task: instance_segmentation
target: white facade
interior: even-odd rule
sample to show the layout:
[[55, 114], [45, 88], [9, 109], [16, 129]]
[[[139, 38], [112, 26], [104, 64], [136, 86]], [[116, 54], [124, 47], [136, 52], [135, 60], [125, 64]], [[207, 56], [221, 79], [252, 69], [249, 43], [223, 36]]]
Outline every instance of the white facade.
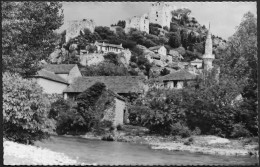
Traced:
[[105, 42], [101, 43], [95, 42], [95, 46], [97, 47], [97, 50], [100, 54], [100, 52], [105, 53], [112, 52], [117, 54], [122, 52], [124, 49], [122, 46], [122, 44], [118, 45], [109, 44], [103, 43]]
[[143, 31], [149, 34], [149, 20], [147, 15], [145, 13], [143, 16], [139, 17], [135, 16], [132, 18], [125, 20], [126, 24], [125, 27], [125, 32], [128, 33], [131, 29], [132, 28], [136, 29], [140, 31]]
[[156, 2], [151, 5], [149, 13], [149, 19], [150, 23], [155, 23], [161, 25], [162, 27], [167, 26], [169, 28], [170, 28], [170, 24], [171, 22], [172, 16], [171, 12], [177, 8], [175, 7], [163, 2]]
[[62, 91], [66, 89], [68, 85], [67, 84], [54, 81], [43, 78], [37, 78], [36, 80], [39, 85], [43, 88], [44, 93], [51, 94], [58, 93], [56, 94], [61, 94], [64, 92]]
[[198, 68], [202, 68], [202, 65], [203, 61], [198, 59], [194, 59], [196, 60], [190, 62], [190, 63], [192, 66], [196, 66]]

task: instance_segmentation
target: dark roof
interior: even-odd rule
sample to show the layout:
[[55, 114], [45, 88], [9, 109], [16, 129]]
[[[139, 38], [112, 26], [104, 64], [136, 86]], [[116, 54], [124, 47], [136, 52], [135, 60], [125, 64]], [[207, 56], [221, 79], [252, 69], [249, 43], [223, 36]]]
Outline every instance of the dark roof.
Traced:
[[46, 64], [48, 65], [44, 65], [44, 68], [45, 70], [53, 72], [57, 74], [69, 74], [70, 70], [77, 65], [75, 64]]
[[178, 80], [192, 80], [196, 79], [196, 75], [191, 73], [186, 70], [182, 70], [184, 69], [177, 71], [173, 73], [171, 73], [167, 75], [160, 77], [159, 79], [163, 81]]
[[38, 71], [36, 75], [33, 77], [39, 78], [43, 78], [54, 81], [67, 84], [69, 85], [69, 84], [66, 80], [52, 72], [42, 69], [43, 70]]
[[90, 77], [80, 77], [75, 80], [68, 88], [63, 91], [64, 92], [77, 92], [79, 93], [84, 91], [90, 87], [97, 82], [101, 82], [105, 84], [107, 87], [109, 89], [116, 93], [130, 93], [128, 92], [142, 93], [143, 87], [143, 81], [141, 81], [145, 78], [138, 76], [94, 76]]

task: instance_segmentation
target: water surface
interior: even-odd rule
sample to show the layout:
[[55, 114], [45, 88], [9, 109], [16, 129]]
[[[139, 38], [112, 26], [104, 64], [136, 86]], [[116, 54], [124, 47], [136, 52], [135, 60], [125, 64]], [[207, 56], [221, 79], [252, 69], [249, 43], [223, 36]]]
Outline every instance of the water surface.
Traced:
[[74, 137], [52, 136], [49, 140], [42, 142], [35, 143], [37, 145], [58, 152], [64, 153], [69, 156], [76, 159], [80, 162], [94, 164], [125, 165], [129, 164], [136, 165], [134, 164], [150, 165], [168, 165], [173, 164], [178, 165], [182, 164], [187, 165], [197, 165], [208, 164], [212, 165], [243, 164], [255, 164], [258, 162], [257, 158], [243, 157], [222, 156], [208, 155], [197, 153], [182, 152], [178, 151], [156, 150], [151, 149], [149, 146], [145, 145], [129, 143], [119, 142], [110, 142], [95, 140], [84, 139], [79, 137]]

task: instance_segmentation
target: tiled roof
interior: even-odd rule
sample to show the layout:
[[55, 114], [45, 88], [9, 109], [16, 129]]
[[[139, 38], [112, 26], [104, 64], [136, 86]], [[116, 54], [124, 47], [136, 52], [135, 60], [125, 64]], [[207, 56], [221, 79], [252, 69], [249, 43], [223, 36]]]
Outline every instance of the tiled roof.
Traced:
[[91, 77], [80, 77], [75, 80], [68, 88], [63, 91], [64, 92], [79, 92], [79, 93], [84, 91], [88, 88], [90, 87], [97, 82], [101, 82], [105, 84], [107, 87], [109, 89], [116, 93], [127, 93], [131, 92], [142, 93], [143, 89], [142, 84], [143, 86], [143, 77], [137, 76], [93, 76]]
[[45, 70], [53, 72], [57, 74], [69, 74], [70, 70], [75, 66], [77, 65], [75, 64], [48, 64], [44, 66], [44, 68]]
[[179, 81], [186, 80], [192, 80], [196, 79], [196, 75], [191, 73], [186, 70], [180, 70], [178, 71], [177, 71], [173, 73], [171, 73], [167, 75], [160, 77], [159, 79], [163, 81], [176, 80], [181, 80]]
[[42, 69], [43, 70], [38, 71], [36, 75], [34, 76], [37, 78], [43, 78], [58, 82], [68, 84], [68, 82], [64, 79], [61, 77], [57, 75], [52, 72]]
[[115, 47], [113, 48], [125, 49], [121, 46], [123, 45], [117, 45], [113, 44], [103, 43], [95, 42], [95, 45], [97, 45], [105, 47]]

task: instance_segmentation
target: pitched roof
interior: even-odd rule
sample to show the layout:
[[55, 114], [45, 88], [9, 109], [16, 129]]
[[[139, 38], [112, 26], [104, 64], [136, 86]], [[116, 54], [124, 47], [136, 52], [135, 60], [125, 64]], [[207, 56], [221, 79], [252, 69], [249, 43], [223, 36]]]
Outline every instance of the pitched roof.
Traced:
[[190, 62], [193, 63], [202, 63], [203, 61], [204, 60], [196, 59]]
[[157, 45], [159, 46], [150, 47], [149, 50], [153, 50], [151, 51], [156, 50], [157, 50], [161, 48], [161, 47], [165, 47], [163, 46]]
[[90, 77], [80, 77], [75, 80], [68, 88], [63, 91], [64, 92], [77, 92], [79, 93], [84, 91], [88, 88], [90, 87], [97, 82], [101, 82], [105, 84], [107, 87], [109, 89], [115, 92], [116, 93], [127, 93], [131, 92], [142, 93], [143, 87], [142, 88], [143, 83], [142, 78], [143, 80], [143, 77], [137, 76], [94, 76]]
[[196, 75], [191, 73], [186, 70], [182, 70], [184, 69], [177, 71], [173, 73], [171, 73], [167, 75], [160, 77], [159, 79], [163, 81], [176, 80], [194, 80], [196, 77]]
[[69, 74], [70, 70], [75, 66], [77, 65], [75, 64], [48, 64], [44, 66], [44, 68], [45, 70], [53, 72], [57, 74]]
[[38, 71], [36, 75], [33, 77], [39, 78], [43, 78], [54, 81], [67, 84], [69, 85], [69, 84], [66, 80], [52, 72], [42, 69], [43, 70]]
[[103, 46], [104, 47], [109, 46], [107, 47], [112, 47], [121, 49], [125, 49], [122, 47], [122, 43], [121, 45], [110, 44], [106, 43], [102, 42], [104, 43], [95, 42], [95, 45]]

